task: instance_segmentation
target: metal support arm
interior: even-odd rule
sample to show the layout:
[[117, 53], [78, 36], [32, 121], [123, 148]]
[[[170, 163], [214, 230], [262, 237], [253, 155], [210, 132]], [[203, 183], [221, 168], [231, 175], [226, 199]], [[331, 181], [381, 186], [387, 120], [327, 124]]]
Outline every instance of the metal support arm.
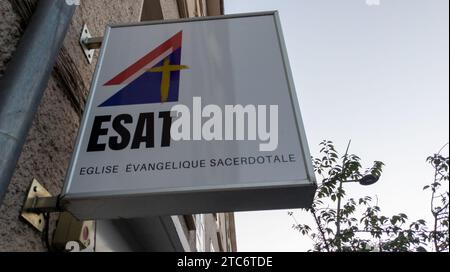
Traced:
[[80, 41], [79, 40], [82, 49], [88, 61], [88, 63], [92, 63], [94, 55], [94, 50], [100, 48], [102, 44], [103, 38], [104, 37], [92, 37], [88, 28], [86, 24], [85, 24], [81, 32]]
[[36, 214], [43, 213], [59, 212], [63, 211], [59, 208], [58, 203], [59, 199], [58, 196], [53, 196], [49, 197], [36, 197], [28, 199], [26, 201], [23, 208], [23, 211], [30, 213], [38, 213]]

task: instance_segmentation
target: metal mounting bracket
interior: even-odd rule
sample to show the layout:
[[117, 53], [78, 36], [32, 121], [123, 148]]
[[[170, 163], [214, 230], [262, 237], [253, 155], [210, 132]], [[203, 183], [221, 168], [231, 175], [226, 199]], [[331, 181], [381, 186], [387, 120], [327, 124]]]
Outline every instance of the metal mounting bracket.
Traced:
[[44, 228], [46, 222], [43, 213], [57, 210], [57, 197], [53, 197], [35, 178], [33, 181], [28, 191], [21, 214], [21, 217], [39, 231], [42, 232]]
[[53, 239], [52, 243], [54, 247], [59, 250], [68, 250], [68, 243], [73, 242], [72, 244], [75, 248], [72, 250], [77, 251], [85, 250], [89, 248], [94, 249], [95, 233], [95, 221], [80, 221], [73, 216], [67, 212], [62, 212], [59, 217], [57, 225], [53, 235]]
[[81, 34], [80, 39], [80, 44], [85, 55], [89, 63], [90, 64], [91, 64], [94, 56], [95, 49], [99, 49], [100, 48], [102, 43], [103, 37], [92, 37], [86, 24], [84, 24]]

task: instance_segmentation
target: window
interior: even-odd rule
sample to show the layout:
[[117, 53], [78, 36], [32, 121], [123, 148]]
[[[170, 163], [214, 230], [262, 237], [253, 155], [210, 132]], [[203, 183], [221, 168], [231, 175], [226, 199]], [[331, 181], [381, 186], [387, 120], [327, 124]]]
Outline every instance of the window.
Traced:
[[162, 20], [163, 18], [162, 8], [161, 5], [160, 0], [144, 0], [143, 3], [141, 15], [141, 21]]

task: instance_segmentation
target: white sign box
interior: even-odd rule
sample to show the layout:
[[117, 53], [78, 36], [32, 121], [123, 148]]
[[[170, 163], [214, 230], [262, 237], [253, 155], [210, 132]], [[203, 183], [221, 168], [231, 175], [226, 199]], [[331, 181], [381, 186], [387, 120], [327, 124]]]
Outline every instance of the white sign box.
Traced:
[[[316, 186], [308, 148], [278, 17], [276, 12], [262, 13], [108, 26], [106, 32], [72, 160], [60, 201], [61, 206], [80, 219], [127, 218], [148, 216], [307, 207], [311, 204]], [[244, 109], [242, 116], [226, 109]]]

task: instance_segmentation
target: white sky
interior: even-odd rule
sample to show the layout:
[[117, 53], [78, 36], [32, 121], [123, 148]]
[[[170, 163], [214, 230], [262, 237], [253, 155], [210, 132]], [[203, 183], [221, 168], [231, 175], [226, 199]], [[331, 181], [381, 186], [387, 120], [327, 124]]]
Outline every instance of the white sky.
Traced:
[[[318, 144], [324, 139], [333, 140], [342, 153], [350, 137], [352, 141], [351, 152], [359, 155], [369, 167], [374, 160], [382, 160], [386, 165], [384, 173], [377, 184], [367, 187], [347, 183], [347, 195], [356, 198], [366, 195], [377, 196], [381, 207], [385, 214], [404, 212], [412, 219], [429, 219], [429, 196], [421, 188], [432, 179], [432, 170], [425, 162], [426, 157], [439, 150], [449, 139], [449, 0], [380, 0], [379, 6], [370, 6], [363, 0], [224, 0], [226, 14], [274, 10], [279, 10], [282, 25], [306, 131], [312, 155], [318, 154]], [[292, 229], [292, 220], [285, 211], [236, 213], [238, 251], [303, 251], [311, 248], [311, 242]], [[296, 213], [302, 223], [312, 223], [309, 214]]]

